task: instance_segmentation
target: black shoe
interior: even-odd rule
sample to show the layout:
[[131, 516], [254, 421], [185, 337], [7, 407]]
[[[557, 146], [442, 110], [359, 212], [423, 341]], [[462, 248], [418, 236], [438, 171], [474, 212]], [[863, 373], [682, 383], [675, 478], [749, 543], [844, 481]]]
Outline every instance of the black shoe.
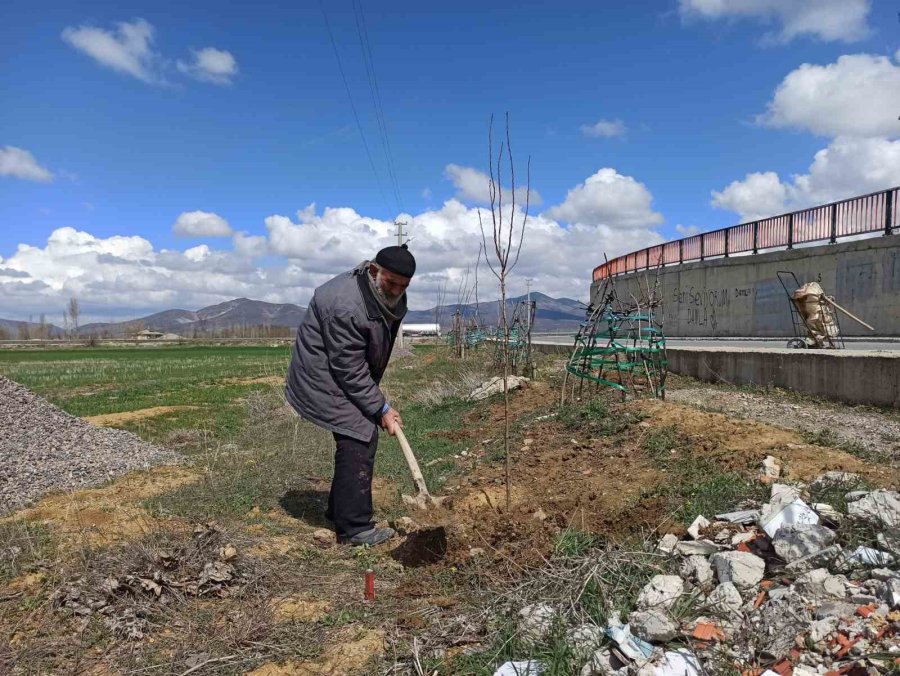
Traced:
[[349, 544], [352, 546], [374, 546], [383, 543], [396, 535], [396, 531], [391, 528], [381, 528], [373, 527], [373, 528], [356, 534], [350, 537], [342, 536], [338, 537], [338, 542], [342, 544]]

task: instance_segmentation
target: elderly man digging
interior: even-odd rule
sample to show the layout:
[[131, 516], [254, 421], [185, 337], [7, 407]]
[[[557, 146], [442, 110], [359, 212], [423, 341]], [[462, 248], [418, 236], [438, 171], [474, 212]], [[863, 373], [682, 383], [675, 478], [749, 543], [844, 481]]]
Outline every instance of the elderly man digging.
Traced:
[[336, 443], [335, 466], [326, 515], [334, 524], [338, 542], [354, 545], [375, 545], [395, 536], [391, 528], [376, 528], [373, 521], [372, 482], [379, 426], [394, 435], [396, 426], [402, 426], [401, 416], [388, 402], [378, 386], [388, 364], [396, 336], [407, 309], [406, 290], [415, 271], [415, 259], [405, 246], [388, 247], [379, 251], [374, 261], [366, 261], [317, 288], [297, 332], [285, 389], [288, 401], [302, 417], [332, 432]]

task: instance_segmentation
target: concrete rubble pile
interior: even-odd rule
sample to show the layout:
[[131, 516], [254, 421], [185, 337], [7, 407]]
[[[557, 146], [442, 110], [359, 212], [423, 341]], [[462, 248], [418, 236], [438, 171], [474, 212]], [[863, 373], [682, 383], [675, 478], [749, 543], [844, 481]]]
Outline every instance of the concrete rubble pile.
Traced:
[[[770, 500], [758, 509], [744, 509], [715, 516], [714, 521], [699, 516], [683, 539], [668, 533], [658, 543], [656, 550], [675, 575], [655, 575], [638, 595], [637, 608], [625, 618], [611, 617], [594, 643], [580, 676], [620, 675], [665, 676], [740, 672], [744, 676], [858, 675], [900, 673], [900, 493], [884, 490], [842, 492], [842, 487], [860, 483], [859, 476], [830, 471], [808, 486], [772, 483]], [[522, 610], [521, 623], [533, 640], [553, 624], [554, 608], [538, 604]], [[832, 496], [835, 505], [810, 501], [809, 493]], [[583, 628], [578, 635], [593, 636]]]

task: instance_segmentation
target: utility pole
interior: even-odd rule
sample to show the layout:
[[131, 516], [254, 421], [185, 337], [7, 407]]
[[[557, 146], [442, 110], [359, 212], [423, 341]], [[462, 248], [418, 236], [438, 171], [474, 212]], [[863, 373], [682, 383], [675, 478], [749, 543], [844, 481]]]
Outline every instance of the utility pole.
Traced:
[[[403, 237], [404, 237], [403, 226], [408, 224], [405, 222], [395, 221], [394, 223], [397, 228], [397, 246], [401, 246], [404, 244]], [[402, 351], [404, 346], [404, 342], [402, 322], [398, 330], [399, 346]]]
[[407, 222], [403, 222], [395, 221], [394, 223], [397, 228], [397, 246], [402, 246], [404, 243], [404, 237], [403, 226], [407, 225]]
[[531, 288], [533, 280], [532, 278], [526, 278], [527, 294], [527, 302], [526, 321], [529, 334], [531, 330], [531, 316], [532, 312], [531, 297]]

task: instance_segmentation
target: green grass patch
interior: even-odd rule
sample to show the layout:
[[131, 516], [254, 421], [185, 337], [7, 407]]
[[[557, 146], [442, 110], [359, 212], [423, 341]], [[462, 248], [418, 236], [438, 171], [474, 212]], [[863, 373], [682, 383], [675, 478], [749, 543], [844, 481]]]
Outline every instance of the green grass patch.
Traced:
[[601, 398], [596, 398], [584, 403], [568, 404], [560, 408], [556, 419], [569, 429], [574, 430], [580, 430], [591, 434], [603, 436], [613, 436], [622, 432], [632, 425], [642, 420], [642, 415], [632, 411], [618, 403], [611, 403]]

